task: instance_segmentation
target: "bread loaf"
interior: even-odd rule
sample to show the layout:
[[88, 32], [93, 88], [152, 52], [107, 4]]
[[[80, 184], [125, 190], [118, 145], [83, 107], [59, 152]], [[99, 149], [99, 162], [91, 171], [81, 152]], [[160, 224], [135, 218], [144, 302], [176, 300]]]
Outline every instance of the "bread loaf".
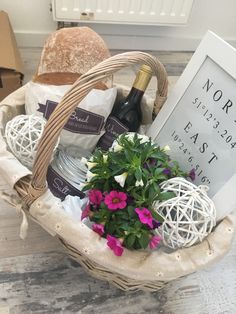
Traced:
[[[54, 73], [46, 73], [39, 75], [35, 76], [32, 81], [35, 83], [51, 85], [58, 85], [56, 86], [65, 85], [72, 85], [80, 76], [80, 74], [74, 73], [70, 73], [56, 72]], [[95, 86], [94, 88], [102, 90], [108, 89], [104, 82], [98, 82]]]
[[43, 48], [37, 72], [33, 80], [42, 83], [60, 85], [73, 83], [78, 77], [80, 75], [85, 73], [94, 66], [110, 56], [110, 53], [104, 41], [98, 34], [88, 27], [74, 27], [72, 28], [63, 28], [51, 34], [47, 40]]

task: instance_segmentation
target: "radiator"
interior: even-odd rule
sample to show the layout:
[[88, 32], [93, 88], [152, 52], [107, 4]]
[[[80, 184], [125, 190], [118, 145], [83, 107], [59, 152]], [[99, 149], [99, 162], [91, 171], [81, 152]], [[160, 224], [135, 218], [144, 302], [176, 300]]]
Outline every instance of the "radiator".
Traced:
[[52, 0], [52, 5], [53, 17], [55, 21], [68, 22], [84, 22], [121, 24], [154, 25], [171, 25], [186, 24], [192, 8], [193, 0]]

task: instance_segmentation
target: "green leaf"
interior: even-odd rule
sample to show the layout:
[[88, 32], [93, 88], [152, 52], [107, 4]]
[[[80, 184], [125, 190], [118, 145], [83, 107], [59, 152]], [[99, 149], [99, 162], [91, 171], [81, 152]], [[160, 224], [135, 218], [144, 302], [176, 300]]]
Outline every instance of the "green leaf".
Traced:
[[162, 223], [164, 220], [164, 218], [155, 211], [152, 211], [152, 214], [153, 218], [157, 220], [157, 221]]
[[136, 238], [134, 234], [129, 234], [125, 239], [125, 245], [128, 249], [132, 249]]
[[158, 184], [154, 182], [153, 185], [152, 183], [153, 188], [158, 195], [160, 192], [160, 188]]
[[108, 234], [114, 234], [114, 233], [116, 229], [116, 223], [114, 222], [110, 222], [106, 224], [106, 230]]
[[106, 206], [104, 202], [101, 202], [100, 207], [100, 209], [106, 210], [107, 207]]
[[157, 178], [158, 181], [161, 182], [165, 181], [167, 179], [166, 175], [162, 174], [160, 174]]
[[137, 215], [134, 210], [134, 207], [130, 206], [128, 206], [127, 211], [130, 218], [136, 217]]
[[128, 151], [130, 150], [126, 150], [124, 151], [125, 155], [125, 156], [128, 162], [129, 160], [129, 163], [132, 159], [132, 152]]
[[164, 168], [156, 168], [154, 172], [155, 177], [156, 177], [163, 173]]
[[156, 194], [156, 192], [153, 186], [154, 185], [149, 186], [148, 193], [148, 195], [149, 201], [153, 199]]
[[86, 183], [86, 184], [82, 189], [82, 191], [87, 191], [91, 189], [92, 187], [90, 183]]
[[138, 240], [139, 243], [141, 248], [145, 249], [145, 247], [146, 249], [148, 245], [150, 240], [149, 235], [146, 233], [142, 233], [142, 234]]
[[110, 188], [109, 181], [105, 181], [103, 189], [103, 191], [109, 191]]
[[127, 187], [136, 185], [134, 184], [135, 180], [132, 174], [129, 172], [128, 176], [127, 176], [125, 184]]
[[127, 224], [127, 222], [123, 223], [122, 221], [120, 228], [121, 230], [128, 231], [130, 228], [130, 220]]
[[163, 192], [159, 194], [159, 200], [162, 201], [163, 201], [176, 197], [175, 193], [173, 192]]
[[142, 227], [142, 223], [138, 220], [137, 220], [134, 225], [134, 226], [136, 229], [140, 229]]
[[150, 173], [147, 169], [143, 168], [142, 171], [144, 176], [147, 177], [148, 177]]
[[138, 168], [135, 172], [135, 176], [136, 180], [141, 181], [142, 177], [142, 172], [140, 168]]

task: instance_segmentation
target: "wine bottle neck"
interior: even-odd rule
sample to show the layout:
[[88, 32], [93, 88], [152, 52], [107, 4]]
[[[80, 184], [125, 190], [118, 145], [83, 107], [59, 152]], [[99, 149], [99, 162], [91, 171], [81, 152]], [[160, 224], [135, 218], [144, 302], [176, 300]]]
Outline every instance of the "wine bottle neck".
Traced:
[[133, 86], [130, 91], [126, 99], [135, 103], [139, 103], [137, 102], [141, 101], [142, 97], [143, 97], [144, 91], [140, 89], [138, 89]]
[[152, 75], [151, 69], [147, 66], [145, 65], [141, 67], [141, 68], [137, 74], [137, 75], [134, 82], [132, 87], [141, 91], [145, 92], [146, 89], [151, 79]]

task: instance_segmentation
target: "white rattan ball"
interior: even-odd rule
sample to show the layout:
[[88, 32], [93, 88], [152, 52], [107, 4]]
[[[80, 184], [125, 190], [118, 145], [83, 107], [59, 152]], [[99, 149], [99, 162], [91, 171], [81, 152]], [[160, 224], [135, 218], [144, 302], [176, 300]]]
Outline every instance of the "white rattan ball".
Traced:
[[19, 115], [7, 122], [5, 130], [5, 135], [6, 141], [11, 151], [20, 161], [24, 165], [30, 169], [32, 169], [33, 164], [37, 149], [37, 145], [40, 138], [43, 132], [44, 127], [46, 123], [44, 119], [35, 115]]
[[216, 223], [216, 210], [213, 202], [207, 195], [208, 187], [203, 185], [197, 186], [183, 178], [179, 177], [175, 177], [166, 181], [161, 184], [162, 191], [174, 192], [175, 197], [155, 205], [156, 211], [163, 217], [164, 221], [161, 227], [157, 229], [159, 234], [162, 238], [163, 244], [173, 249], [184, 247], [188, 247], [202, 241], [212, 230]]

